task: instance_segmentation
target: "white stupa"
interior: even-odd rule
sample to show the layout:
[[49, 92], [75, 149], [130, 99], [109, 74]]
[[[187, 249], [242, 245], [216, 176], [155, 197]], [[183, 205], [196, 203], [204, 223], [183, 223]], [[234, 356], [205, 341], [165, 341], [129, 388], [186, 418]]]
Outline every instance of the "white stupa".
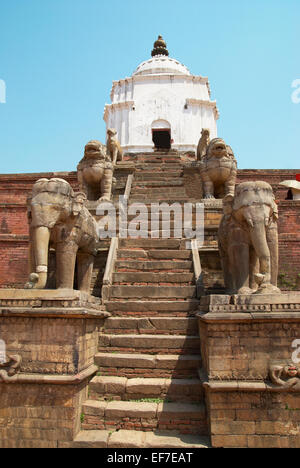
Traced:
[[107, 128], [115, 128], [123, 150], [127, 153], [152, 152], [156, 148], [171, 148], [180, 151], [195, 151], [203, 128], [210, 129], [210, 139], [217, 137], [217, 120], [219, 116], [216, 102], [211, 100], [208, 78], [192, 75], [188, 69], [178, 61], [170, 57], [164, 41], [160, 35], [152, 52], [152, 58], [140, 64], [131, 77], [112, 82], [111, 104], [106, 104], [104, 112], [104, 118]]

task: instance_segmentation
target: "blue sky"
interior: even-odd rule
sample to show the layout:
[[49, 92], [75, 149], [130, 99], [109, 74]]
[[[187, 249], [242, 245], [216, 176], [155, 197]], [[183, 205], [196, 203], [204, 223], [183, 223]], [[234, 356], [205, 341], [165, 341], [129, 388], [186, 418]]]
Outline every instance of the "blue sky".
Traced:
[[161, 33], [167, 42], [170, 56], [181, 61], [196, 75], [208, 76], [212, 91], [212, 98], [216, 99], [220, 112], [218, 132], [234, 149], [240, 168], [299, 168], [300, 105], [292, 102], [292, 82], [300, 77], [299, 54], [300, 32], [300, 0], [215, 0], [211, 2], [199, 0], [112, 0], [0, 0], [0, 79], [6, 82], [6, 104], [0, 104], [0, 173], [63, 171], [75, 170], [87, 141], [98, 138], [105, 143], [105, 125], [102, 117], [105, 103], [109, 103], [112, 81], [130, 76], [140, 62], [150, 58], [153, 42]]

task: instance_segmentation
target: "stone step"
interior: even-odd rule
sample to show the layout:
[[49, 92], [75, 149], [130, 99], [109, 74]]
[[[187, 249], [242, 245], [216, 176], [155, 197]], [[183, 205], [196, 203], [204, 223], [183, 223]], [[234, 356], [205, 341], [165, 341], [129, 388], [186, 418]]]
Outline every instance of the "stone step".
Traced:
[[96, 376], [89, 382], [89, 398], [93, 400], [108, 401], [112, 400], [125, 401], [147, 399], [158, 399], [167, 400], [170, 402], [203, 402], [203, 387], [199, 379], [182, 379], [160, 378], [132, 378], [104, 376]]
[[98, 350], [111, 352], [113, 351], [133, 353], [139, 352], [153, 354], [199, 354], [200, 350], [200, 340], [198, 335], [194, 335], [184, 336], [180, 335], [136, 334], [120, 334], [116, 335], [108, 334], [99, 334], [99, 345]]
[[145, 271], [150, 271], [154, 272], [163, 270], [177, 272], [178, 270], [188, 272], [192, 272], [193, 266], [193, 261], [187, 261], [154, 261], [126, 260], [128, 261], [117, 260], [115, 266], [117, 272], [122, 271], [130, 271], [130, 270], [134, 271], [138, 270]]
[[163, 189], [164, 193], [180, 193], [184, 191], [185, 187], [182, 179], [177, 180], [175, 179], [176, 182], [172, 182], [171, 186], [169, 181], [154, 181], [152, 186], [149, 182], [147, 183], [141, 182], [137, 183], [132, 186], [131, 193], [141, 194], [145, 192], [146, 193], [161, 193]]
[[123, 273], [113, 273], [113, 284], [128, 283], [134, 284], [157, 283], [161, 284], [172, 283], [181, 283], [190, 284], [194, 282], [194, 273], [173, 273], [169, 272], [163, 273], [137, 272], [131, 273], [125, 272]]
[[157, 195], [150, 194], [150, 195], [145, 194], [141, 195], [136, 195], [130, 196], [130, 200], [129, 198], [130, 203], [137, 203], [135, 202], [142, 203], [152, 204], [157, 203], [166, 203], [170, 204], [177, 203], [181, 203], [181, 204], [190, 202], [190, 198], [186, 195], [169, 195], [162, 193], [161, 195], [157, 194]]
[[107, 311], [115, 315], [121, 315], [125, 314], [126, 318], [130, 315], [147, 315], [147, 317], [155, 315], [166, 316], [185, 316], [188, 314], [195, 314], [199, 306], [199, 299], [189, 299], [187, 300], [164, 300], [150, 301], [140, 300], [136, 301], [132, 300], [107, 301], [105, 304]]
[[158, 171], [158, 172], [167, 170], [169, 171], [176, 170], [183, 170], [183, 165], [178, 161], [174, 160], [172, 161], [170, 160], [167, 162], [158, 159], [155, 161], [139, 162], [135, 164], [136, 173], [147, 171]]
[[148, 156], [144, 156], [138, 157], [136, 163], [135, 162], [136, 167], [141, 168], [149, 166], [157, 166], [158, 168], [163, 165], [164, 166], [174, 166], [183, 167], [182, 162], [180, 156], [176, 155], [171, 155], [157, 154], [159, 155]]
[[183, 169], [183, 166], [180, 161], [176, 160], [171, 160], [165, 161], [162, 159], [158, 159], [158, 158], [155, 160], [149, 161], [141, 161], [137, 162], [135, 166], [136, 172], [142, 172], [148, 170], [156, 171], [167, 170], [172, 170], [176, 169], [181, 170]]
[[124, 239], [119, 239], [119, 248], [122, 249], [134, 248], [135, 249], [162, 249], [164, 250], [169, 249], [171, 250], [180, 249], [182, 242], [176, 239], [135, 239], [128, 238]]
[[72, 448], [156, 448], [169, 448], [180, 449], [201, 448], [205, 449], [210, 447], [209, 437], [194, 435], [177, 435], [172, 432], [162, 431], [146, 432], [131, 430], [121, 430], [113, 432], [106, 430], [91, 430], [89, 431], [82, 431], [78, 433], [73, 442], [68, 445]]
[[111, 299], [117, 299], [134, 298], [139, 299], [152, 298], [150, 299], [159, 298], [174, 298], [179, 299], [196, 298], [196, 286], [137, 286], [131, 285], [129, 286], [117, 285], [115, 286], [111, 286], [109, 294]]
[[102, 376], [112, 376], [134, 378], [142, 377], [161, 378], [196, 378], [198, 375], [198, 371], [201, 367], [201, 355], [162, 355], [111, 353], [109, 351], [95, 354], [95, 364], [99, 367], [99, 371]]
[[[176, 250], [168, 249], [170, 250], [160, 249], [153, 250], [133, 249], [127, 249], [119, 248], [117, 260], [131, 258], [145, 260], [143, 259], [161, 260], [159, 259], [166, 260], [170, 260], [168, 259], [175, 260], [192, 260], [192, 250]], [[140, 239], [143, 241], [145, 239]], [[174, 240], [177, 242], [179, 240]]]
[[176, 178], [179, 179], [182, 177], [183, 171], [182, 169], [178, 169], [170, 170], [170, 168], [166, 168], [168, 169], [162, 169], [158, 171], [150, 170], [144, 170], [140, 172], [137, 171], [135, 174], [134, 183], [145, 180], [151, 181], [155, 181], [162, 180], [167, 181], [168, 179], [172, 179]]
[[180, 156], [180, 155], [173, 153], [167, 153], [159, 152], [157, 153], [153, 153], [152, 155], [146, 154], [141, 155], [137, 157], [137, 159], [136, 166], [153, 165], [162, 165], [162, 164], [166, 165], [170, 164], [171, 165], [176, 164], [182, 166], [182, 160]]
[[137, 401], [105, 401], [87, 400], [82, 407], [82, 429], [87, 430], [126, 430], [134, 428], [139, 431], [162, 430], [179, 431], [177, 433], [207, 435], [208, 430], [205, 404], [197, 404]]
[[162, 180], [158, 180], [148, 181], [148, 180], [136, 182], [137, 181], [133, 181], [131, 192], [146, 189], [148, 189], [148, 187], [160, 187], [164, 189], [164, 187], [183, 187], [184, 185], [184, 180], [181, 178], [173, 178], [175, 179]]
[[116, 317], [110, 317], [105, 320], [104, 330], [106, 334], [112, 334], [127, 333], [131, 334], [136, 333], [143, 334], [147, 333], [154, 334], [162, 334], [191, 335], [195, 336], [198, 335], [198, 319], [194, 317], [178, 318], [180, 317], [170, 317], [166, 318], [162, 317], [150, 317], [146, 318]]
[[147, 188], [131, 190], [130, 199], [136, 198], [140, 198], [144, 200], [159, 199], [163, 197], [164, 198], [172, 199], [174, 197], [181, 197], [186, 198], [187, 196], [185, 188], [180, 188], [170, 187], [171, 188], [164, 187], [152, 188]]

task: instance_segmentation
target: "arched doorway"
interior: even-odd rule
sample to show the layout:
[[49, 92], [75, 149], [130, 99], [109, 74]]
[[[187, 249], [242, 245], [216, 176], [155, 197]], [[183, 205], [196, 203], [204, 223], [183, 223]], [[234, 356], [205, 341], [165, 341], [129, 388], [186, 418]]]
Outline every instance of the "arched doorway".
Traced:
[[156, 150], [170, 150], [171, 148], [171, 127], [169, 122], [164, 120], [158, 120], [154, 122], [153, 122], [151, 127], [152, 131], [152, 140], [154, 144]]

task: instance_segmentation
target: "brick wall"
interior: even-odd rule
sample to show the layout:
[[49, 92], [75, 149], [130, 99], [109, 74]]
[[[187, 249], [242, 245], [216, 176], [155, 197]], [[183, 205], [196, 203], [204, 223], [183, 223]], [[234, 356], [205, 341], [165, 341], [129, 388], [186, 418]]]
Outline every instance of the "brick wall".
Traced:
[[299, 424], [300, 422], [299, 393], [278, 393], [265, 390], [258, 391], [250, 390], [210, 392], [207, 396], [207, 400], [211, 422], [211, 441], [214, 448], [220, 447], [225, 448], [299, 448], [300, 444]]
[[279, 286], [284, 289], [289, 289], [300, 290], [300, 201], [281, 201], [279, 205], [279, 220], [278, 224], [279, 228], [279, 249], [280, 253], [279, 266]]
[[73, 441], [74, 435], [79, 431], [81, 405], [87, 396], [87, 388], [86, 384], [76, 385], [17, 384], [9, 385], [0, 383], [0, 448], [63, 448]]
[[[63, 173], [49, 173], [6, 175], [0, 175], [0, 288], [15, 287], [23, 287], [28, 275], [27, 260], [28, 230], [26, 207], [26, 199], [35, 181], [43, 177], [49, 178], [54, 177], [65, 178], [75, 190], [77, 187], [76, 172], [67, 172]], [[238, 182], [249, 180], [264, 180], [272, 184], [279, 206], [280, 218], [279, 223], [280, 273], [280, 288], [300, 290], [300, 281], [298, 275], [300, 271], [300, 257], [299, 253], [300, 245], [300, 219], [299, 214], [300, 202], [286, 201], [287, 190], [278, 186], [279, 182], [288, 179], [294, 179], [299, 170], [239, 170], [238, 175]], [[201, 184], [197, 175], [189, 169], [184, 176], [188, 195], [193, 198], [201, 198]], [[121, 173], [119, 183], [123, 187], [125, 180]], [[118, 192], [118, 183], [116, 188]]]
[[[300, 420], [299, 387], [288, 387], [277, 385], [271, 381], [271, 369], [273, 364], [285, 365], [292, 362], [293, 343], [299, 336], [299, 293], [290, 293], [282, 303], [282, 296], [274, 297], [271, 305], [268, 300], [258, 306], [253, 299], [253, 305], [237, 305], [235, 311], [233, 305], [223, 306], [229, 312], [217, 311], [213, 305], [210, 313], [198, 315], [203, 368], [200, 373], [204, 388], [210, 428], [212, 446], [228, 448], [234, 447], [253, 448], [298, 448], [300, 443]], [[218, 308], [222, 308], [220, 297]]]

